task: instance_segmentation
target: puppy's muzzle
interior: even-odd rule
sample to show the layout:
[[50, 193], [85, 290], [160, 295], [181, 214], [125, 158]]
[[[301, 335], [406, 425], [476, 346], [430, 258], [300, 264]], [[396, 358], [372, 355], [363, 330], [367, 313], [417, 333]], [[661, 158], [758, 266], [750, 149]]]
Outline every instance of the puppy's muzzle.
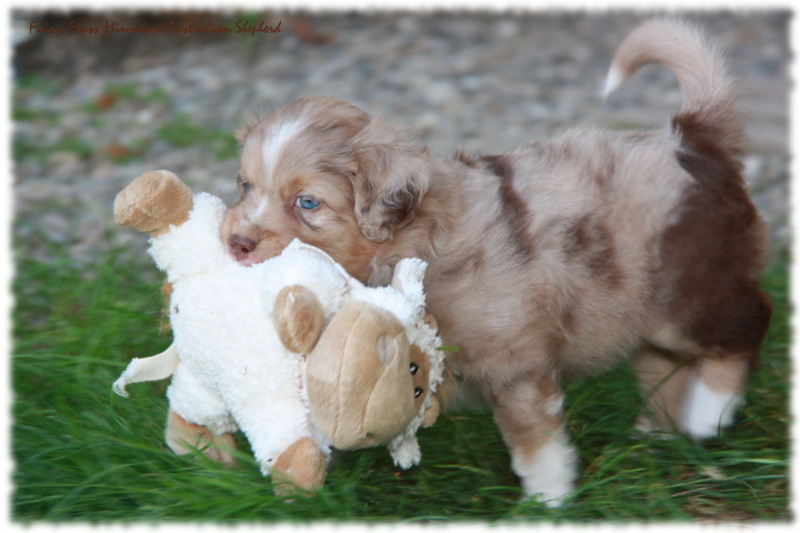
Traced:
[[230, 236], [227, 243], [229, 254], [238, 261], [242, 262], [248, 259], [248, 256], [254, 251], [257, 246], [257, 242], [250, 238], [236, 234]]

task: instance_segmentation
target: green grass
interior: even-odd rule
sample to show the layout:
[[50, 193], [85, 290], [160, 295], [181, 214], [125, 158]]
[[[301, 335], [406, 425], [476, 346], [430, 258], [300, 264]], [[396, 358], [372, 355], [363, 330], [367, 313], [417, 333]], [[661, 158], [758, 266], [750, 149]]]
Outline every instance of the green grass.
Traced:
[[168, 345], [169, 339], [157, 333], [160, 317], [159, 274], [142, 258], [131, 259], [122, 253], [112, 253], [83, 268], [62, 256], [44, 265], [17, 254], [12, 364], [13, 396], [12, 449], [14, 463], [11, 511], [14, 522], [168, 522], [172, 521], [235, 522], [398, 521], [404, 522], [475, 521], [487, 522], [542, 521], [566, 523], [633, 520], [651, 522], [713, 520], [789, 521], [788, 313], [787, 258], [775, 261], [764, 279], [777, 310], [764, 349], [763, 364], [751, 380], [748, 405], [741, 412], [736, 430], [702, 447], [681, 437], [669, 441], [631, 437], [629, 430], [639, 405], [630, 371], [623, 367], [599, 377], [568, 384], [568, 423], [583, 462], [580, 486], [572, 502], [555, 511], [532, 502], [518, 502], [520, 494], [504, 447], [488, 413], [443, 416], [433, 428], [420, 430], [423, 464], [404, 472], [394, 467], [385, 449], [365, 450], [342, 456], [320, 492], [288, 504], [273, 496], [270, 481], [261, 476], [244, 439], [238, 436], [237, 464], [229, 469], [211, 463], [202, 456], [176, 457], [161, 441], [166, 407], [164, 382], [134, 385], [129, 400], [115, 396], [109, 387], [132, 357], [152, 355]]

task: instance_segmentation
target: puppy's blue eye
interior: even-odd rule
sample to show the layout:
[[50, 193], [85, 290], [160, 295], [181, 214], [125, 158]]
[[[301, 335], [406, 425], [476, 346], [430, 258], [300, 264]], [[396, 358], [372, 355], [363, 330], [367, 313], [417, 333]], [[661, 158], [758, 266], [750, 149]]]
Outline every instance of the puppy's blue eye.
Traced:
[[310, 196], [299, 196], [294, 204], [299, 207], [306, 210], [312, 210], [319, 206], [320, 202], [316, 199]]

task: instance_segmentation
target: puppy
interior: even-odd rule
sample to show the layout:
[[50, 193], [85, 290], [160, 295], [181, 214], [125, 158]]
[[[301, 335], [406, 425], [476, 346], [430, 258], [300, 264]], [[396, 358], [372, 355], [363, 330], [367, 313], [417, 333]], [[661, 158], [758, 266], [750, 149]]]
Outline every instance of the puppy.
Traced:
[[620, 46], [610, 66], [607, 89], [611, 91], [646, 62], [659, 62], [677, 75], [682, 91], [683, 105], [663, 131], [607, 131], [594, 128], [575, 129], [550, 140], [534, 142], [505, 155], [437, 157], [395, 128], [342, 101], [325, 97], [304, 97], [267, 116], [255, 117], [241, 129], [240, 201], [227, 212], [220, 233], [232, 256], [245, 265], [276, 256], [294, 237], [325, 249], [356, 278], [374, 285], [386, 284], [393, 265], [402, 257], [417, 256], [431, 263], [425, 278], [430, 312], [437, 318], [444, 343], [458, 347], [450, 362], [453, 372], [488, 401], [525, 493], [559, 506], [577, 479], [577, 458], [564, 426], [561, 378], [609, 368], [625, 356], [632, 357], [647, 405], [636, 426], [643, 431], [677, 429], [696, 439], [708, 438], [733, 422], [733, 410], [741, 403], [748, 370], [757, 362], [772, 308], [758, 286], [767, 251], [766, 227], [749, 200], [736, 158], [743, 148], [743, 132], [721, 56], [696, 29], [674, 20], [655, 20], [638, 27]]

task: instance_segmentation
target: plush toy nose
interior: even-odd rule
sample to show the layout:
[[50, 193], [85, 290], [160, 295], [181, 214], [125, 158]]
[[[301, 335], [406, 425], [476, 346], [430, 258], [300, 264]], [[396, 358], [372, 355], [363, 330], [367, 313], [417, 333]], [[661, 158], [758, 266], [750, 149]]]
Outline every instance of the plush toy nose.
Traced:
[[228, 248], [229, 252], [236, 260], [240, 261], [244, 259], [256, 248], [257, 244], [253, 239], [237, 234], [232, 234], [228, 241]]

